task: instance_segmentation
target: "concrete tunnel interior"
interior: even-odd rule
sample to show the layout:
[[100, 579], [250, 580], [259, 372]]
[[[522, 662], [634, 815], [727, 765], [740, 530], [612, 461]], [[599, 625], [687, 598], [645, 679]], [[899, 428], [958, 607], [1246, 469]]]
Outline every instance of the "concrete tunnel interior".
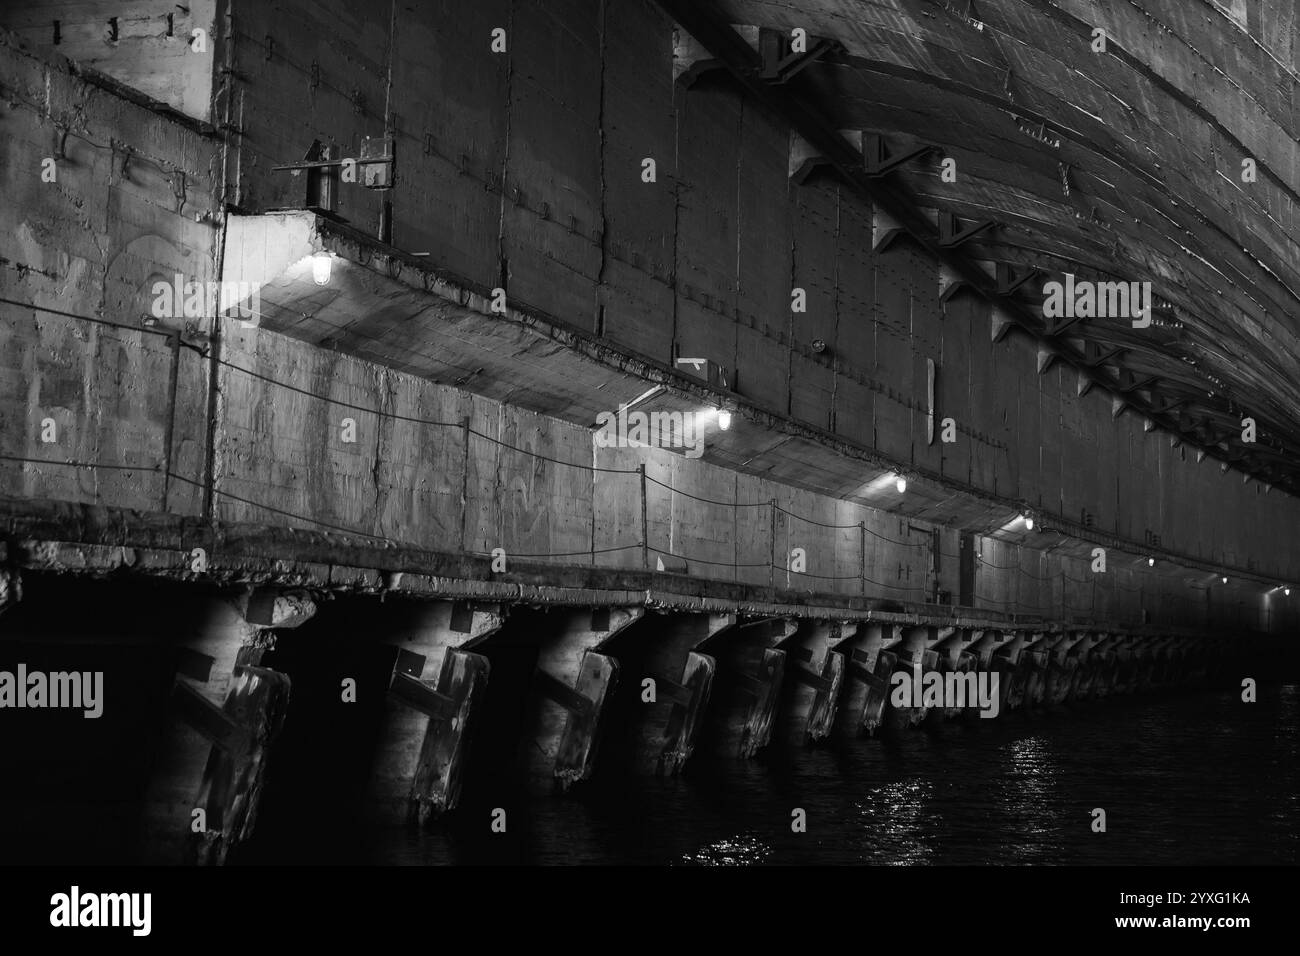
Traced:
[[[0, 839], [16, 862], [230, 864], [365, 862], [714, 862], [714, 857], [809, 860], [788, 817], [814, 795], [893, 834], [913, 825], [880, 809], [951, 798], [925, 761], [987, 749], [981, 793], [1002, 793], [1058, 732], [1062, 754], [1089, 721], [1140, 721], [1143, 705], [1241, 723], [1240, 775], [1269, 764], [1273, 738], [1223, 702], [1294, 711], [1300, 607], [1300, 128], [1300, 17], [1261, 0], [982, 1], [482, 0], [472, 3], [35, 0], [0, 10], [0, 740], [15, 773], [0, 798]], [[1098, 862], [1072, 835], [1035, 857], [1008, 828], [986, 846], [951, 814], [938, 840], [962, 861], [1012, 845], [1035, 861]], [[835, 849], [837, 863], [949, 860], [923, 838], [885, 836]], [[1221, 852], [1226, 861], [1296, 862], [1290, 809], [1272, 837]], [[1271, 769], [1261, 796], [1293, 793], [1295, 776]], [[846, 795], [871, 786], [885, 795], [866, 809]]]

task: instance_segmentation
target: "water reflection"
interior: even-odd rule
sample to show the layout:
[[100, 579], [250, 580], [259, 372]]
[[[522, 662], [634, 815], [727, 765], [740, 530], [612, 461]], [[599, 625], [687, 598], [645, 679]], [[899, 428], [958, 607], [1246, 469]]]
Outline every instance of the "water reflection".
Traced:
[[[723, 764], [700, 761], [684, 777], [595, 781], [567, 796], [514, 796], [491, 789], [427, 835], [385, 833], [366, 840], [370, 862], [716, 865], [831, 864], [1294, 864], [1300, 861], [1300, 685], [1271, 688], [1248, 706], [1234, 692], [1093, 701], [1033, 721], [1017, 714], [809, 750], [769, 753], [760, 760]], [[484, 823], [492, 806], [511, 805], [509, 834], [490, 835]], [[1093, 833], [1091, 810], [1106, 809], [1107, 833]], [[268, 858], [292, 860], [292, 847], [263, 845]], [[792, 808], [806, 811], [807, 831], [791, 832]], [[282, 827], [264, 832], [281, 840]], [[314, 831], [303, 842], [320, 845]]]
[[697, 851], [683, 855], [681, 863], [696, 865], [727, 866], [762, 864], [772, 855], [772, 848], [753, 836], [746, 833], [738, 836], [722, 839]]
[[995, 779], [996, 795], [989, 815], [994, 818], [996, 809], [1000, 807], [1004, 834], [1001, 850], [1002, 862], [1031, 864], [1052, 861], [1060, 849], [1052, 839], [1061, 822], [1051, 808], [1060, 805], [1059, 773], [1050, 741], [1046, 736], [1037, 735], [1013, 741], [997, 749], [1003, 772]]
[[929, 843], [939, 821], [935, 817], [941, 813], [940, 807], [929, 807], [934, 788], [927, 779], [911, 779], [871, 789], [863, 801], [854, 804], [860, 828], [870, 845], [871, 852], [863, 856], [861, 862], [878, 861], [901, 865], [931, 862], [934, 850]]

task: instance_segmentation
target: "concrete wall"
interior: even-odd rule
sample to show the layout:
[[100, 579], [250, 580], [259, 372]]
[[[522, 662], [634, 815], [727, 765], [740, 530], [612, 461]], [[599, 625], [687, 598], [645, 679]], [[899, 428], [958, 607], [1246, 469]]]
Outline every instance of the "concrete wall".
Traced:
[[[930, 526], [655, 450], [593, 450], [590, 431], [234, 322], [225, 322], [210, 421], [210, 320], [150, 316], [152, 283], [175, 275], [210, 280], [219, 248], [217, 231], [207, 223], [222, 165], [220, 143], [87, 85], [59, 66], [12, 49], [0, 46], [0, 79], [16, 106], [3, 115], [15, 156], [0, 172], [5, 201], [0, 239], [5, 297], [77, 316], [0, 303], [3, 373], [0, 386], [0, 476], [13, 495], [201, 515], [210, 454], [214, 518], [364, 532], [442, 550], [491, 551], [570, 564], [640, 567], [642, 497], [637, 465], [645, 464], [647, 551], [683, 559], [694, 576], [919, 601], [955, 588], [956, 534], [939, 535], [938, 576]], [[604, 175], [591, 180], [574, 152], [542, 149], [579, 120], [560, 110], [512, 156], [553, 177], [542, 191], [520, 172], [525, 196], [568, 195], [528, 230], [510, 232], [509, 271], [537, 277], [534, 302], [580, 324], [582, 300], [605, 305], [605, 335], [663, 359], [671, 353], [653, 323], [672, 318], [684, 349], [715, 349], [732, 340], [740, 390], [820, 424], [988, 489], [1072, 516], [1087, 507], [1100, 527], [1133, 537], [1158, 528], [1163, 545], [1226, 561], [1256, 560], [1295, 572], [1297, 501], [1244, 486], [1209, 462], [1199, 466], [1125, 416], [1114, 422], [1102, 395], [1075, 399], [1066, 373], [1037, 374], [1028, 342], [990, 343], [986, 311], [963, 298], [937, 313], [934, 269], [904, 243], [875, 258], [868, 252], [869, 212], [831, 184], [784, 194], [783, 133], [724, 88], [695, 91], [673, 108], [670, 78], [666, 27], [645, 4], [630, 3], [600, 29], [607, 54], [606, 96], [629, 96], [628, 110], [607, 113]], [[982, 541], [975, 603], [1038, 616], [1102, 615], [1124, 621], [1258, 625], [1263, 604], [1258, 587], [1213, 583], [1189, 602], [1186, 582], [1118, 567], [1103, 586], [1076, 559]], [[417, 165], [438, 163], [434, 154], [404, 173], [396, 195], [398, 231], [420, 227], [434, 255], [486, 262], [468, 218], [482, 199], [466, 173], [434, 190]], [[622, 284], [608, 255], [601, 283], [550, 240], [557, 211], [618, 207], [615, 180], [623, 181], [627, 260]], [[440, 64], [451, 95], [485, 97], [478, 112], [430, 97], [447, 138], [528, 110], [491, 106], [489, 84], [465, 83], [461, 58], [479, 62], [475, 44], [446, 42], [447, 61], [422, 51], [420, 64]], [[554, 56], [535, 57], [512, 97], [592, 81], [564, 69], [571, 43], [539, 8], [519, 6], [513, 41], [552, 36]], [[313, 113], [272, 108], [277, 88], [255, 71], [286, 68], [276, 56], [240, 65], [251, 78], [250, 144], [294, 138]], [[919, 441], [917, 395], [927, 355], [938, 360], [941, 407], [960, 417], [966, 441], [951, 451]], [[663, 162], [657, 189], [614, 175], [611, 156], [670, 155], [674, 126], [699, 178], [675, 180]], [[665, 309], [660, 282], [627, 278], [667, 254], [650, 225], [669, 185], [680, 293]], [[856, 355], [873, 370], [867, 386], [780, 342], [830, 336], [832, 354]], [[237, 164], [245, 200], [260, 205], [288, 201], [262, 159], [246, 149]], [[689, 141], [722, 115], [753, 141], [729, 158]], [[401, 25], [402, 43], [494, 22], [491, 2], [468, 17]], [[380, 24], [321, 20], [327, 37], [348, 24], [358, 63], [384, 54]], [[779, 329], [769, 337], [715, 311], [727, 295], [766, 310]], [[459, 207], [454, 223], [438, 223], [407, 189], [422, 185]], [[808, 316], [786, 315], [786, 265], [813, 291]], [[54, 182], [41, 181], [42, 159], [53, 155], [61, 123], [70, 129]], [[322, 101], [320, 119], [359, 129], [367, 113], [341, 113]], [[777, 242], [767, 216], [798, 223], [799, 242]], [[782, 183], [776, 194], [749, 191], [777, 171]], [[809, 561], [803, 574], [789, 567], [796, 546]], [[1277, 603], [1271, 625], [1295, 627]], [[55, 441], [42, 441], [43, 419], [55, 420]], [[740, 241], [739, 274], [724, 251]], [[301, 59], [289, 36], [275, 50]], [[356, 441], [345, 441], [345, 418], [354, 419]]]
[[[1079, 398], [1073, 371], [1056, 367], [1037, 375], [1035, 344], [1015, 334], [993, 344], [988, 304], [961, 296], [940, 308], [938, 266], [906, 241], [871, 252], [872, 208], [831, 179], [792, 186], [787, 175], [790, 132], [725, 80], [706, 78], [688, 92], [672, 82], [673, 26], [652, 2], [492, 0], [403, 8], [345, 3], [237, 3], [239, 83], [245, 106], [238, 200], [252, 212], [300, 202], [301, 182], [269, 166], [299, 158], [313, 139], [338, 143], [343, 155], [358, 155], [362, 138], [395, 130], [398, 160], [397, 186], [386, 194], [342, 184], [339, 213], [375, 235], [384, 198], [393, 203], [393, 242], [483, 287], [505, 285], [512, 300], [664, 365], [679, 355], [705, 355], [727, 368], [738, 393], [779, 413], [980, 489], [1140, 542], [1158, 534], [1162, 546], [1211, 561], [1247, 564], [1291, 577], [1300, 569], [1300, 543], [1284, 530], [1300, 520], [1300, 505], [1195, 458], [1129, 412], [1112, 421], [1109, 396], [1099, 390]], [[928, 443], [924, 431], [926, 359], [937, 366], [937, 415], [957, 420], [956, 444]], [[807, 290], [808, 312], [790, 313], [790, 289]], [[507, 53], [492, 53], [490, 33], [496, 26], [507, 30]], [[644, 158], [657, 161], [657, 182], [641, 181]], [[309, 23], [312, 30], [284, 31], [283, 22]], [[820, 356], [808, 347], [816, 338], [828, 344]]]
[[147, 97], [200, 121], [210, 121], [214, 77], [215, 51], [218, 45], [216, 0], [188, 0], [185, 6], [164, 0], [113, 0], [43, 0], [37, 2], [0, 6], [0, 25], [36, 48], [67, 57], [107, 75]]
[[[0, 456], [0, 485], [10, 493], [80, 502], [111, 501], [124, 507], [194, 513], [198, 503], [192, 487], [166, 487], [166, 468], [195, 479], [202, 477], [206, 425], [206, 369], [192, 350], [178, 350], [166, 333], [183, 328], [185, 320], [149, 326], [154, 281], [172, 282], [176, 274], [202, 282], [213, 278], [218, 230], [196, 219], [212, 212], [216, 142], [71, 76], [64, 67], [18, 51], [0, 32], [0, 81], [8, 105], [0, 121], [8, 155], [0, 170], [0, 288], [5, 298], [122, 326], [77, 321], [9, 303], [0, 306]], [[112, 462], [129, 468], [99, 471], [19, 462], [14, 458]]]

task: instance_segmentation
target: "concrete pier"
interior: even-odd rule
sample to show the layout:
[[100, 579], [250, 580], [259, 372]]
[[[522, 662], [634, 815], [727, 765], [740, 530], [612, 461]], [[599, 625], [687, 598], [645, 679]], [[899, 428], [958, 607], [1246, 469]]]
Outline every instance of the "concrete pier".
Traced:
[[1002, 635], [1002, 641], [992, 650], [991, 667], [997, 670], [1000, 676], [1001, 712], [1008, 712], [1021, 709], [1024, 699], [1027, 669], [1022, 662], [1022, 651], [1025, 639], [1022, 632], [1010, 632]]
[[846, 669], [845, 655], [838, 648], [851, 639], [858, 626], [826, 622], [805, 622], [780, 645], [786, 656], [775, 732], [785, 745], [794, 746], [817, 743], [827, 738], [833, 730]]
[[386, 820], [424, 823], [455, 806], [459, 798], [464, 758], [473, 725], [475, 707], [482, 699], [491, 670], [486, 658], [465, 648], [491, 636], [503, 626], [506, 617], [498, 605], [477, 606], [470, 602], [437, 601], [424, 603], [409, 603], [394, 612], [378, 615], [382, 642], [394, 649], [383, 723], [371, 778], [370, 797], [376, 809]]
[[174, 835], [189, 833], [183, 855], [188, 861], [204, 864], [223, 864], [230, 852], [253, 833], [264, 782], [291, 698], [291, 681], [285, 673], [261, 665], [266, 650], [274, 644], [276, 630], [297, 627], [314, 616], [317, 607], [307, 594], [260, 587], [196, 605], [192, 625], [176, 648], [177, 669], [171, 697], [171, 729], [151, 785], [151, 803], [158, 811], [151, 819], [151, 846], [164, 859], [170, 856]]
[[532, 775], [549, 780], [561, 791], [592, 776], [604, 722], [606, 706], [618, 685], [620, 662], [599, 650], [605, 643], [644, 616], [644, 608], [630, 607], [578, 611], [560, 615], [555, 630], [543, 639], [537, 663], [535, 708], [530, 722], [531, 743], [524, 743]]
[[638, 773], [670, 775], [680, 772], [695, 750], [703, 720], [713, 694], [717, 666], [713, 657], [701, 647], [714, 636], [727, 633], [737, 625], [735, 614], [648, 614], [607, 643], [608, 651], [619, 663], [622, 675], [611, 710], [611, 723], [617, 725], [621, 741], [610, 761]]
[[[916, 687], [922, 684], [927, 673], [939, 671], [939, 653], [931, 648], [937, 640], [938, 628], [930, 626], [904, 627], [894, 643], [886, 648], [895, 658], [890, 691], [885, 712], [885, 723], [892, 731], [897, 732], [916, 727], [922, 724], [926, 718], [928, 708], [917, 698]], [[914, 688], [910, 696], [910, 705], [895, 706], [892, 685], [898, 681], [905, 681]]]
[[[705, 733], [712, 752], [719, 759], [749, 759], [769, 743], [781, 701], [781, 691], [788, 664], [786, 651], [778, 647], [796, 632], [798, 625], [792, 620], [775, 618], [742, 621], [707, 642], [706, 649], [717, 662], [714, 691]], [[809, 639], [811, 645], [820, 648], [822, 667], [831, 660], [829, 630], [814, 628]], [[809, 649], [812, 659], [803, 659], [805, 664], [816, 664], [816, 651]], [[828, 689], [821, 689], [821, 701], [829, 701]], [[815, 698], [819, 689], [808, 684]], [[834, 706], [830, 703], [823, 703], [823, 711]], [[838, 688], [838, 676], [832, 682]], [[807, 705], [811, 716], [812, 701]]]
[[883, 648], [897, 639], [893, 625], [871, 623], [858, 625], [852, 636], [846, 638], [835, 648], [846, 660], [839, 703], [832, 732], [841, 740], [873, 735], [881, 725], [889, 691], [889, 680], [896, 665], [896, 654]]

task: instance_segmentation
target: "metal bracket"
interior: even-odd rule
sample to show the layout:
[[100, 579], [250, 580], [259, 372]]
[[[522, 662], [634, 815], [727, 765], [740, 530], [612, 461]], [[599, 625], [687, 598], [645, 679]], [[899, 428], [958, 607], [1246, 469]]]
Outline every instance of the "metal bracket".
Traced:
[[1123, 394], [1130, 394], [1140, 389], [1145, 388], [1160, 380], [1158, 376], [1153, 375], [1138, 379], [1130, 372], [1125, 370], [1120, 374], [1117, 390]]
[[959, 218], [950, 212], [942, 211], [939, 214], [939, 246], [945, 248], [952, 248], [967, 242], [975, 236], [991, 228], [996, 224], [991, 220], [983, 220], [962, 229]]
[[789, 36], [778, 30], [763, 28], [759, 34], [759, 49], [762, 61], [760, 77], [770, 83], [783, 84], [825, 55], [842, 48], [838, 41], [826, 38], [809, 38], [810, 44], [805, 53], [789, 53]]
[[1010, 295], [1017, 291], [1040, 274], [1038, 268], [1032, 267], [1023, 275], [1017, 276], [1009, 264], [999, 261], [996, 265], [996, 287], [999, 295]]
[[1064, 317], [1059, 321], [1054, 323], [1045, 323], [1045, 334], [1049, 337], [1055, 337], [1060, 335], [1070, 328], [1081, 322], [1085, 321], [1085, 318], [1077, 315]]
[[936, 146], [926, 144], [892, 156], [887, 155], [886, 143], [883, 137], [874, 133], [864, 133], [862, 143], [864, 170], [868, 177], [879, 178], [887, 175], [909, 162], [919, 158], [937, 149]]
[[337, 156], [338, 146], [322, 146], [318, 140], [313, 142], [301, 162], [274, 165], [272, 171], [289, 171], [292, 176], [307, 170], [307, 206], [332, 210], [334, 206], [334, 191], [338, 180], [337, 169], [349, 164], [360, 170], [360, 184], [370, 189], [388, 189], [393, 185], [395, 162], [395, 143], [392, 137], [367, 137], [362, 141], [361, 156], [354, 158]]
[[1127, 349], [1117, 346], [1109, 348], [1104, 351], [1093, 342], [1088, 342], [1085, 347], [1084, 364], [1091, 368], [1095, 368], [1127, 351]]

